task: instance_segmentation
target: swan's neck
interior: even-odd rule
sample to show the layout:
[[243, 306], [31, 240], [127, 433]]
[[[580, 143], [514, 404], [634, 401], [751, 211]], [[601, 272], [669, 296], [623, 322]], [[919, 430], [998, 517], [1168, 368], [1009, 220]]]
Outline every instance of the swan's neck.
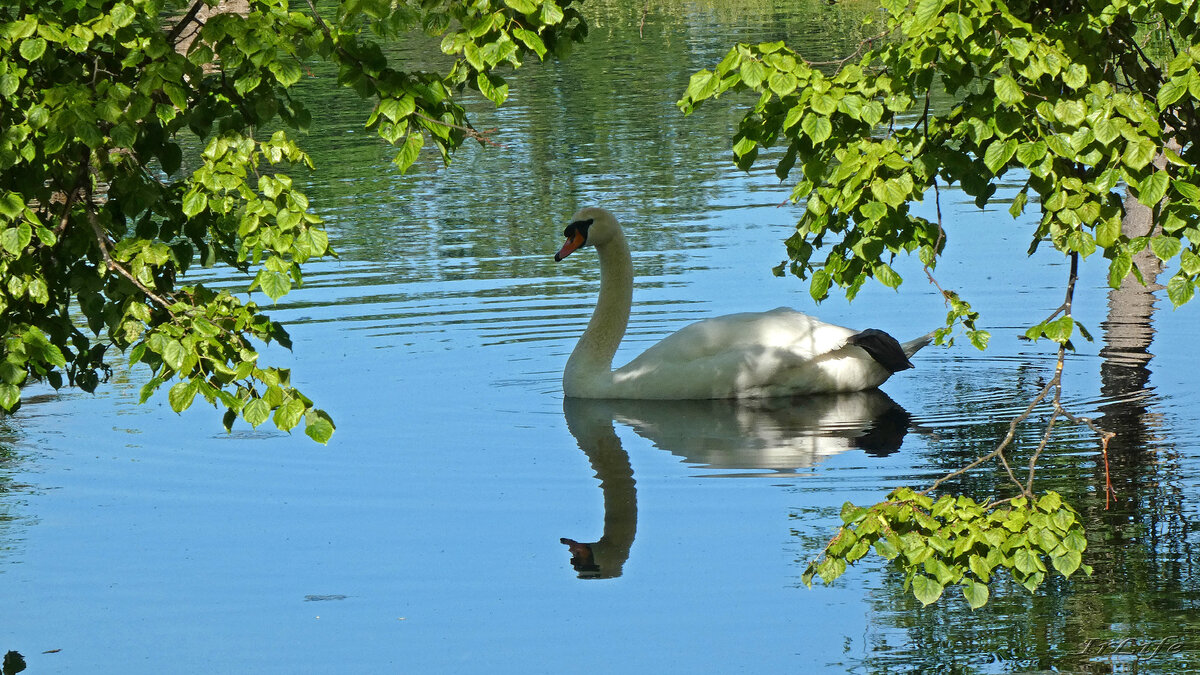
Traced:
[[626, 330], [632, 301], [633, 275], [631, 256], [623, 234], [619, 234], [597, 250], [601, 271], [600, 291], [596, 307], [587, 328], [579, 340], [568, 361], [564, 373], [564, 391], [569, 396], [596, 396], [595, 387], [603, 387], [611, 379], [612, 361]]

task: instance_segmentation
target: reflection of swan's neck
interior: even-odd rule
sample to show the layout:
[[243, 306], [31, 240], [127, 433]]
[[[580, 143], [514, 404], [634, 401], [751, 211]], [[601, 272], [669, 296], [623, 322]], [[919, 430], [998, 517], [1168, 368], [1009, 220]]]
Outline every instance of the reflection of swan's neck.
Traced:
[[564, 391], [569, 396], [584, 394], [589, 387], [601, 386], [611, 378], [612, 361], [626, 330], [632, 301], [633, 275], [631, 256], [623, 234], [618, 231], [612, 239], [597, 247], [601, 271], [600, 290], [596, 307], [587, 328], [579, 340], [568, 361], [564, 373]]
[[603, 533], [599, 540], [590, 544], [563, 538], [561, 542], [568, 545], [572, 554], [572, 563], [582, 578], [612, 578], [621, 576], [624, 565], [630, 554], [637, 527], [637, 500], [636, 487], [630, 459], [614, 429], [611, 410], [605, 402], [566, 398], [563, 404], [569, 430], [585, 453], [600, 482], [603, 498], [604, 518]]

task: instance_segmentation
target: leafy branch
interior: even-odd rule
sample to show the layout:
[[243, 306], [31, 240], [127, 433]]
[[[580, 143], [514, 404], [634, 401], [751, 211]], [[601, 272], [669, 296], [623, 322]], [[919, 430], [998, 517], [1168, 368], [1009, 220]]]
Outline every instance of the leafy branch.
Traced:
[[[526, 54], [558, 54], [586, 34], [586, 24], [571, 0], [451, 0], [417, 3], [366, 0], [338, 3], [335, 21], [293, 10], [286, 0], [244, 0], [218, 5], [204, 1], [122, 0], [82, 3], [65, 0], [17, 1], [0, 4], [0, 210], [0, 409], [19, 408], [21, 387], [33, 378], [93, 391], [111, 369], [105, 360], [117, 351], [149, 370], [141, 401], [165, 387], [172, 410], [182, 412], [201, 399], [223, 410], [227, 430], [240, 418], [255, 427], [269, 420], [286, 432], [302, 424], [307, 435], [325, 444], [335, 429], [331, 418], [292, 384], [290, 371], [260, 363], [257, 343], [292, 346], [286, 331], [249, 299], [184, 281], [193, 265], [226, 265], [246, 275], [245, 295], [259, 290], [275, 302], [303, 282], [302, 266], [312, 259], [334, 255], [322, 222], [288, 172], [313, 168], [292, 132], [309, 128], [313, 116], [292, 92], [312, 59], [323, 59], [339, 67], [338, 83], [379, 102], [366, 125], [400, 148], [395, 162], [405, 172], [429, 136], [446, 159], [467, 138], [490, 139], [471, 128], [453, 90], [469, 84], [500, 105], [508, 88], [493, 70], [519, 66]], [[417, 27], [443, 39], [443, 50], [457, 59], [447, 73], [424, 72], [391, 62], [379, 40]], [[255, 138], [260, 129], [274, 129], [269, 139]]]
[[[994, 449], [916, 494], [908, 489], [867, 510], [847, 505], [842, 529], [806, 574], [832, 580], [872, 545], [889, 560], [897, 557], [897, 537], [909, 536], [902, 565], [918, 599], [931, 603], [948, 583], [961, 583], [972, 607], [986, 602], [986, 577], [999, 565], [1032, 590], [1044, 579], [1045, 566], [1035, 558], [1047, 554], [1065, 576], [1077, 569], [1083, 535], [1062, 544], [1078, 522], [1054, 492], [1035, 499], [1036, 469], [1061, 421], [1086, 426], [1096, 433], [1106, 468], [1106, 503], [1113, 493], [1107, 473], [1107, 447], [1113, 434], [1062, 406], [1062, 375], [1073, 335], [1091, 338], [1071, 314], [1079, 262], [1098, 252], [1107, 260], [1109, 285], [1117, 289], [1130, 275], [1143, 282], [1133, 257], [1147, 251], [1175, 269], [1165, 293], [1175, 307], [1190, 302], [1200, 284], [1200, 55], [1200, 7], [1184, 0], [1115, 0], [1104, 5], [1012, 3], [998, 5], [987, 0], [884, 0], [887, 40], [864, 43], [849, 59], [817, 64], [780, 42], [735, 45], [713, 69], [694, 73], [678, 105], [686, 113], [729, 92], [755, 95], [732, 140], [733, 163], [749, 171], [766, 148], [780, 147], [773, 165], [779, 179], [794, 181], [790, 199], [804, 209], [786, 245], [788, 259], [774, 269], [808, 281], [810, 293], [818, 303], [837, 287], [851, 300], [870, 279], [895, 289], [904, 281], [891, 264], [898, 255], [915, 255], [950, 308], [937, 340], [946, 343], [959, 326], [978, 349], [986, 348], [989, 333], [977, 328], [978, 313], [956, 291], [941, 287], [933, 274], [950, 238], [941, 221], [940, 187], [955, 185], [983, 209], [1014, 173], [1022, 184], [1008, 209], [1015, 222], [1031, 222], [1029, 255], [1048, 244], [1071, 261], [1065, 301], [1024, 335], [1057, 343], [1057, 358], [1052, 378], [1010, 425]], [[983, 505], [946, 495], [932, 503], [929, 495], [948, 480], [993, 462], [1015, 489], [1016, 495]], [[1020, 425], [1049, 404], [1049, 418], [1021, 477], [1008, 457]], [[1154, 215], [1145, 233], [1125, 231], [1125, 192]], [[911, 206], [933, 196], [937, 222], [915, 214]], [[935, 88], [954, 99], [943, 111], [930, 106]], [[1035, 519], [1060, 518], [1056, 528], [1023, 529]], [[995, 564], [970, 571], [971, 555]], [[1153, 36], [1170, 49], [1142, 48]], [[1038, 210], [1036, 220], [1022, 219], [1030, 205]], [[837, 66], [830, 74], [817, 65]], [[999, 539], [998, 528], [1013, 535]]]
[[900, 567], [905, 573], [904, 588], [925, 606], [939, 600], [947, 586], [957, 585], [973, 610], [989, 601], [989, 582], [1002, 569], [1031, 592], [1043, 583], [1049, 572], [1046, 562], [1067, 579], [1080, 568], [1089, 576], [1093, 570], [1081, 560], [1087, 544], [1079, 514], [1055, 492], [1049, 492], [1037, 499], [1022, 496], [982, 506], [966, 496], [944, 496], [937, 500], [903, 487], [889, 494], [887, 501], [864, 508], [846, 502], [841, 513], [843, 525], [818, 558], [811, 562], [802, 575], [802, 581], [810, 587], [815, 576], [830, 584], [847, 570], [847, 565], [864, 557], [871, 550]]

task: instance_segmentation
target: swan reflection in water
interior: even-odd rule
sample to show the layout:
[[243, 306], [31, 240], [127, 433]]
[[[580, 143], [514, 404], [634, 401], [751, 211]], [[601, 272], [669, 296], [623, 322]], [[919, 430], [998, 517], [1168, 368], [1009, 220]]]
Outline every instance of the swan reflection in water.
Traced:
[[637, 523], [636, 486], [628, 453], [623, 449], [614, 427], [614, 420], [628, 426], [659, 448], [666, 450], [692, 464], [715, 469], [751, 472], [755, 475], [780, 475], [810, 469], [826, 458], [856, 448], [878, 457], [898, 451], [911, 422], [909, 414], [879, 389], [850, 393], [749, 401], [718, 400], [674, 401], [603, 400], [564, 398], [566, 424], [600, 480], [604, 506], [603, 534], [597, 542], [583, 543], [566, 537], [559, 540], [569, 548], [572, 564], [580, 578], [614, 578], [621, 575], [635, 536]]

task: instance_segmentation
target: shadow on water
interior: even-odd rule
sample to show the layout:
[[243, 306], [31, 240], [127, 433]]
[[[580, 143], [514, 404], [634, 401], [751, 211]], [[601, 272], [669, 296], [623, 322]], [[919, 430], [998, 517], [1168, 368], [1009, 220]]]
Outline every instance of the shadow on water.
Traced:
[[602, 538], [590, 544], [563, 537], [560, 541], [569, 547], [572, 565], [581, 578], [619, 578], [633, 543], [637, 527], [637, 495], [630, 458], [616, 433], [614, 421], [628, 426], [656, 447], [668, 451], [689, 464], [712, 469], [751, 471], [753, 475], [781, 475], [811, 469], [824, 459], [856, 448], [874, 456], [886, 456], [899, 450], [911, 422], [910, 415], [883, 392], [874, 390], [855, 393], [742, 402], [730, 400], [680, 401], [648, 401], [564, 399], [563, 408], [568, 429], [588, 458], [603, 492], [604, 524]]

